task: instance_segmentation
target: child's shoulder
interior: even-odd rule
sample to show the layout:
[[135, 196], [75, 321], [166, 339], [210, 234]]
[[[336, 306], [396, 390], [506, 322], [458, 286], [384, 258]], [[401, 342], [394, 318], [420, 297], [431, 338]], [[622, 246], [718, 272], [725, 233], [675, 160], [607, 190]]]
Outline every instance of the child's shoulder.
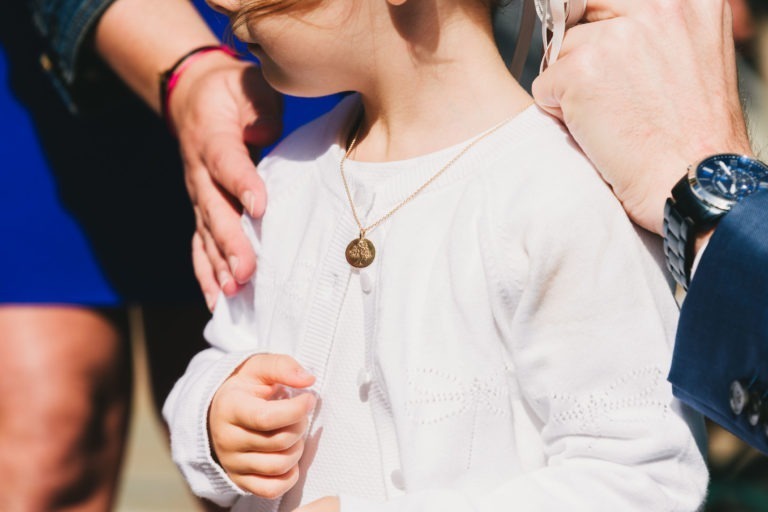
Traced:
[[488, 184], [488, 193], [502, 204], [528, 209], [546, 208], [556, 213], [566, 211], [568, 207], [599, 203], [619, 214], [623, 211], [607, 185], [602, 179], [594, 166], [581, 150], [565, 127], [556, 119], [537, 107], [532, 105], [511, 121], [509, 126], [500, 131], [495, 141], [496, 154], [483, 175]]
[[634, 238], [635, 232], [620, 203], [593, 165], [560, 122], [534, 106], [526, 110], [510, 123], [518, 125], [502, 132], [507, 137], [496, 142], [497, 155], [483, 174], [485, 182], [486, 210], [494, 223], [501, 232], [527, 233], [542, 241], [545, 248], [551, 239], [564, 239], [576, 236], [590, 236], [600, 230], [617, 231]]
[[534, 106], [521, 114], [523, 129], [518, 128], [519, 138], [497, 144], [498, 157], [485, 174], [485, 206], [495, 239], [503, 242], [503, 255], [513, 245], [517, 247], [521, 243], [531, 260], [552, 262], [561, 257], [572, 257], [586, 247], [605, 247], [619, 244], [627, 258], [640, 256], [648, 272], [664, 284], [660, 246], [655, 237], [650, 238], [631, 223], [621, 204], [595, 167], [581, 150], [565, 127], [556, 119]]
[[593, 187], [599, 184], [601, 188], [606, 188], [594, 167], [578, 146], [562, 123], [534, 105], [515, 116], [495, 137], [496, 155], [490, 163], [487, 175], [492, 180], [512, 185], [524, 185], [528, 187], [555, 186], [565, 183]]

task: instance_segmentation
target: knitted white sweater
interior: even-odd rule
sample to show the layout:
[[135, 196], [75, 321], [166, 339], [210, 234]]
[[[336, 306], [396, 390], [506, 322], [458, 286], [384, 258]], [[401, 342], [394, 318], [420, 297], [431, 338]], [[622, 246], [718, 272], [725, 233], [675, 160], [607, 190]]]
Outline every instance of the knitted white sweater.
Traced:
[[[471, 150], [419, 196], [369, 235], [377, 248], [376, 260], [359, 278], [371, 289], [364, 296], [367, 389], [380, 450], [387, 501], [379, 503], [342, 493], [342, 512], [425, 512], [597, 510], [655, 512], [696, 510], [705, 494], [708, 473], [691, 429], [700, 433], [701, 421], [673, 399], [666, 377], [678, 312], [657, 257], [656, 243], [633, 228], [614, 197], [559, 123], [532, 106]], [[344, 248], [358, 233], [339, 177], [340, 141], [348, 129], [356, 98], [349, 98], [328, 115], [295, 132], [259, 166], [268, 188], [269, 208], [263, 220], [243, 219], [260, 261], [255, 279], [235, 299], [221, 299], [205, 334], [213, 347], [197, 355], [167, 401], [163, 412], [171, 427], [173, 456], [196, 493], [228, 506], [240, 499], [237, 510], [277, 510], [279, 503], [243, 495], [211, 457], [206, 425], [207, 410], [215, 390], [244, 359], [257, 352], [290, 353], [318, 377], [314, 388], [322, 397], [330, 349], [352, 270], [344, 259]], [[353, 190], [364, 224], [380, 217], [412, 192], [458, 151], [451, 148], [415, 160], [369, 166], [403, 170], [369, 188]], [[339, 471], [344, 471], [345, 453], [337, 453]]]

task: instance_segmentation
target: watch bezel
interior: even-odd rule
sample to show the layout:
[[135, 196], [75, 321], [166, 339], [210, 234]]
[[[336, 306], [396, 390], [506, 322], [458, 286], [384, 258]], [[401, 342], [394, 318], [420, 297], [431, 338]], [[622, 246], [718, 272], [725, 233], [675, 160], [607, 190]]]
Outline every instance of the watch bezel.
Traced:
[[[708, 156], [695, 165], [688, 166], [688, 180], [692, 193], [705, 205], [716, 210], [711, 213], [716, 214], [724, 214], [730, 211], [739, 200], [737, 199], [727, 199], [713, 193], [702, 186], [698, 178], [698, 174], [699, 170], [704, 163], [719, 158], [724, 159], [742, 159], [750, 161], [751, 164], [761, 166], [766, 173], [766, 177], [768, 177], [768, 166], [764, 163], [757, 159], [744, 154], [732, 153], [722, 153]], [[758, 190], [763, 189], [763, 182], [761, 181]]]

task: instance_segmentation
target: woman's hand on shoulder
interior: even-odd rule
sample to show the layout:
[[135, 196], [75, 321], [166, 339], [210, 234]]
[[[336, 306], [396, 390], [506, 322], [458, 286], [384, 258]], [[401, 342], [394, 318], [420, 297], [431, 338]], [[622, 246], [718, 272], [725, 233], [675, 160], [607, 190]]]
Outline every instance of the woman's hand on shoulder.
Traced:
[[239, 283], [246, 283], [256, 269], [256, 257], [240, 225], [240, 215], [243, 208], [252, 216], [261, 217], [266, 205], [266, 193], [254, 163], [254, 150], [275, 142], [281, 130], [281, 102], [278, 94], [271, 89], [256, 66], [232, 58], [222, 53], [215, 53], [198, 61], [186, 71], [175, 90], [169, 106], [169, 114], [179, 139], [187, 188], [195, 211], [196, 229], [193, 241], [193, 259], [196, 276], [211, 310], [220, 289], [227, 295], [235, 294]]

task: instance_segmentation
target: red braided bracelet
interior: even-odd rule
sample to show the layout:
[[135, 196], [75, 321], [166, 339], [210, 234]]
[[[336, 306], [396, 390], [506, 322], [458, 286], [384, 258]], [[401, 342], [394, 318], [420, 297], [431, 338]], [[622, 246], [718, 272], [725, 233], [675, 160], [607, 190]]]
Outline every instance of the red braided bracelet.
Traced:
[[160, 75], [159, 86], [161, 113], [166, 122], [171, 133], [175, 135], [175, 131], [169, 110], [170, 102], [172, 94], [182, 74], [198, 59], [207, 53], [216, 52], [223, 52], [233, 57], [237, 58], [237, 54], [231, 47], [224, 45], [209, 45], [196, 48], [192, 50], [183, 56], [170, 68]]

